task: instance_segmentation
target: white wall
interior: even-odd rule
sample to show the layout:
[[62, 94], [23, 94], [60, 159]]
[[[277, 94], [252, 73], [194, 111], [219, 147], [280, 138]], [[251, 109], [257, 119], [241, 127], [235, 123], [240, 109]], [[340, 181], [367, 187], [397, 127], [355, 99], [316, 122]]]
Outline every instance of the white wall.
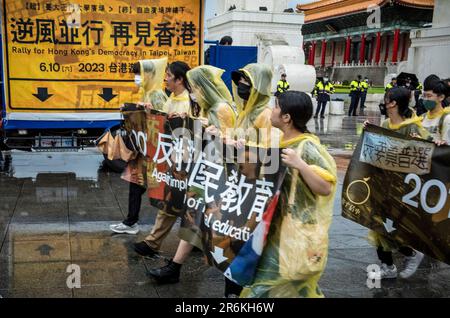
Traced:
[[412, 30], [411, 35], [411, 47], [409, 51], [408, 66], [408, 71], [416, 74], [421, 82], [430, 74], [435, 74], [442, 78], [446, 78], [450, 77], [450, 65], [449, 61], [450, 53], [450, 21], [448, 17], [450, 16], [450, 7], [447, 0], [435, 0], [435, 6], [433, 20], [433, 27], [429, 29]]
[[244, 46], [257, 46], [260, 42], [259, 38], [262, 37], [273, 40], [274, 44], [295, 46], [301, 49], [303, 41], [301, 33], [301, 27], [304, 21], [304, 14], [288, 13], [252, 12], [239, 12], [231, 11], [208, 20], [207, 22], [208, 30], [208, 40], [220, 40], [223, 36], [228, 35], [233, 36], [233, 45]]
[[[283, 12], [289, 5], [290, 0], [216, 0], [216, 6], [218, 9], [217, 15], [221, 14], [226, 13], [231, 6], [235, 5], [237, 10], [255, 11], [259, 11], [259, 7], [266, 7], [268, 10], [268, 12]], [[214, 0], [207, 0], [212, 1]]]

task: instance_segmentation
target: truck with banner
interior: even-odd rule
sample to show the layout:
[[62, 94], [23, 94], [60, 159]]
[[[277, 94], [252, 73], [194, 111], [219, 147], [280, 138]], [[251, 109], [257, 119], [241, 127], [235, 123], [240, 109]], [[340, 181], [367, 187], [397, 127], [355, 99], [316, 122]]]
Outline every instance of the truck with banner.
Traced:
[[203, 51], [203, 22], [204, 0], [111, 0], [106, 2], [97, 0], [1, 0], [2, 53], [1, 136], [4, 145], [10, 148], [43, 150], [50, 149], [78, 149], [88, 145], [105, 131], [119, 128], [122, 121], [119, 109], [123, 103], [140, 101], [139, 92], [134, 82], [133, 64], [140, 60], [168, 57], [169, 61], [181, 60], [193, 67], [202, 63]]

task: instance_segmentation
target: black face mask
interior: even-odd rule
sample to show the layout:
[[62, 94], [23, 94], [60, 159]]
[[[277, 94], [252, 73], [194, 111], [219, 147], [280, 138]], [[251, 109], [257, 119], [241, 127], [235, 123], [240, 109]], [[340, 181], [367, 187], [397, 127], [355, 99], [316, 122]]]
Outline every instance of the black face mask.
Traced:
[[238, 86], [238, 93], [239, 97], [243, 99], [244, 100], [248, 101], [250, 96], [250, 94], [251, 86], [247, 85], [243, 83], [239, 83]]

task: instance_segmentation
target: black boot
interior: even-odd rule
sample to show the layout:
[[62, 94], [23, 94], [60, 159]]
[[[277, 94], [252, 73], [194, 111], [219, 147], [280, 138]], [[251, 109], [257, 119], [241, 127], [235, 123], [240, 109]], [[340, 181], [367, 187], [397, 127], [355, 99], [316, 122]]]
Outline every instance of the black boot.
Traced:
[[158, 284], [167, 284], [178, 283], [179, 281], [180, 271], [182, 264], [180, 264], [176, 263], [171, 260], [169, 260], [168, 265], [164, 266], [160, 268], [150, 270], [149, 273], [150, 276], [155, 279]]
[[140, 255], [149, 258], [157, 258], [159, 255], [158, 251], [157, 251], [153, 249], [144, 241], [141, 242], [135, 243], [134, 244], [134, 250]]

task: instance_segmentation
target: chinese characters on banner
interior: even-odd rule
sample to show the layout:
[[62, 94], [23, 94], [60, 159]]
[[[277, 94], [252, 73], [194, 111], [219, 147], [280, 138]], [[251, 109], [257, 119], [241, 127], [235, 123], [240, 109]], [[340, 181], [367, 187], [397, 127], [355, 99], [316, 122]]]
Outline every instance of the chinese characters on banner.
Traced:
[[[250, 238], [256, 227], [263, 219], [269, 204], [282, 183], [283, 169], [279, 167], [280, 157], [280, 149], [245, 148], [238, 150], [231, 146], [224, 145], [208, 135], [202, 139], [204, 132], [200, 121], [189, 119], [166, 119], [165, 114], [154, 111], [146, 115], [147, 129], [142, 138], [146, 140], [146, 167], [140, 169], [141, 175], [145, 178], [151, 203], [158, 208], [169, 214], [183, 217], [180, 232], [181, 238], [203, 249], [210, 263], [225, 272], [241, 249]], [[133, 115], [124, 113], [125, 125], [129, 134], [139, 135], [135, 130], [142, 129], [141, 119], [133, 120]]]
[[433, 143], [405, 137], [380, 127], [370, 126], [364, 133], [360, 143], [355, 152], [345, 179], [342, 200], [343, 216], [390, 238], [401, 245], [410, 246], [450, 265], [450, 146], [436, 147]]
[[51, 111], [72, 111], [76, 110], [105, 111], [118, 111], [120, 105], [127, 101], [139, 101], [139, 96], [133, 80], [132, 67], [138, 60], [168, 57], [169, 62], [177, 60], [183, 61], [193, 67], [201, 64], [203, 40], [203, 0], [163, 0], [153, 1], [111, 0], [106, 3], [99, 0], [29, 0], [2, 0], [2, 7], [5, 13], [5, 20], [2, 24], [4, 39], [4, 48], [7, 91], [8, 95], [7, 103], [9, 112], [28, 110]]

